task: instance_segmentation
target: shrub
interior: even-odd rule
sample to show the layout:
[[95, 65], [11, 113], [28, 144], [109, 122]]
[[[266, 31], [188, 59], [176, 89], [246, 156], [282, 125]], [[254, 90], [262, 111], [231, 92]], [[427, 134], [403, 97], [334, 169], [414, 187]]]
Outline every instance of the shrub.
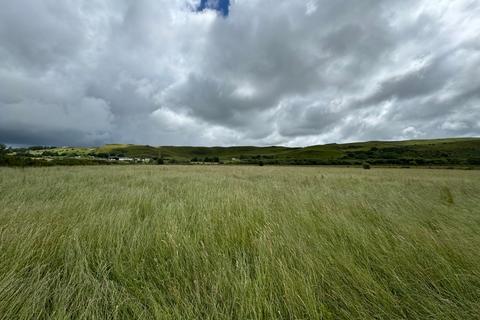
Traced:
[[365, 163], [362, 164], [362, 168], [367, 170], [371, 169], [371, 168], [370, 164], [365, 162]]

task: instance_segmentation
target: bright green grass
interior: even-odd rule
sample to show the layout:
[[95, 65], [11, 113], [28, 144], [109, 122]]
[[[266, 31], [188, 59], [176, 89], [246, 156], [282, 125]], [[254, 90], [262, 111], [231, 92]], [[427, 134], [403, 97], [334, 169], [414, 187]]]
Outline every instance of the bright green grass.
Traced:
[[285, 167], [129, 166], [125, 167], [95, 167], [0, 169], [0, 319], [480, 319], [480, 171], [311, 168]]

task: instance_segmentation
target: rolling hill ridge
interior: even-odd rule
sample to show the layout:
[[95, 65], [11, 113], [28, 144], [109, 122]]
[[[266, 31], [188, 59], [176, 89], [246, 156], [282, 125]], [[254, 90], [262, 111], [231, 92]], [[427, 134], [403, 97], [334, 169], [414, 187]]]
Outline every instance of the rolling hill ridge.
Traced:
[[188, 147], [166, 146], [158, 147], [135, 145], [106, 145], [95, 149], [95, 154], [105, 154], [117, 156], [136, 157], [146, 157], [172, 159], [179, 161], [191, 161], [200, 162], [208, 158], [217, 158], [221, 161], [233, 162], [250, 163], [261, 160], [266, 163], [277, 164], [358, 164], [362, 162], [369, 162], [373, 164], [409, 164], [413, 165], [432, 164], [442, 165], [447, 164], [480, 164], [480, 138], [453, 138], [451, 139], [392, 141], [376, 141], [340, 144], [330, 144], [305, 147], [282, 147], [278, 146], [262, 147], [245, 146], [231, 147]]
[[98, 147], [49, 147], [37, 146], [28, 148], [12, 149], [3, 149], [3, 155], [0, 154], [0, 163], [4, 165], [60, 165], [122, 163], [188, 164], [192, 163], [199, 164], [212, 163], [235, 164], [300, 165], [361, 165], [367, 163], [375, 165], [412, 166], [458, 166], [480, 166], [480, 138], [452, 138], [448, 139], [391, 141], [375, 141], [338, 144], [330, 144], [300, 147], [269, 146], [265, 147], [245, 146], [223, 147], [159, 146], [124, 144], [109, 144]]

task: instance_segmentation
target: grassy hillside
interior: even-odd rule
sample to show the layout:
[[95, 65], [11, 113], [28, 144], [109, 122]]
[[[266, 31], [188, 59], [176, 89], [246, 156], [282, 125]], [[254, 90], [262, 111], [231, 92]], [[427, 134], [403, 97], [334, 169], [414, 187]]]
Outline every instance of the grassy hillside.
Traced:
[[460, 138], [458, 139], [424, 140], [417, 140], [393, 142], [382, 142], [378, 141], [344, 144], [332, 144], [306, 147], [302, 148], [274, 147], [176, 147], [172, 146], [158, 147], [130, 145], [109, 145], [98, 148], [96, 152], [106, 152], [131, 156], [160, 156], [182, 160], [189, 160], [194, 158], [217, 157], [224, 161], [228, 161], [233, 158], [245, 160], [257, 160], [261, 159], [267, 163], [285, 163], [297, 161], [313, 161], [318, 160], [320, 165], [330, 161], [346, 162], [365, 161], [380, 164], [386, 163], [395, 164], [480, 164], [480, 138]]
[[385, 142], [377, 141], [342, 144], [332, 144], [293, 148], [277, 146], [263, 147], [242, 146], [234, 147], [191, 147], [165, 146], [157, 147], [145, 145], [117, 144], [110, 144], [95, 148], [62, 147], [58, 148], [53, 147], [45, 149], [38, 147], [27, 149], [18, 149], [11, 153], [23, 157], [37, 157], [40, 164], [52, 164], [53, 162], [46, 163], [41, 161], [46, 159], [59, 164], [65, 164], [65, 158], [70, 158], [69, 163], [73, 163], [71, 158], [76, 158], [79, 164], [97, 163], [99, 159], [113, 159], [117, 158], [144, 159], [165, 159], [164, 163], [219, 162], [230, 164], [255, 164], [304, 165], [360, 165], [365, 162], [376, 165], [415, 166], [419, 165], [438, 166], [480, 166], [480, 138], [461, 138], [457, 139], [419, 140]]
[[452, 319], [480, 319], [480, 175], [479, 171], [328, 168], [322, 167], [136, 166], [0, 169], [0, 319]]

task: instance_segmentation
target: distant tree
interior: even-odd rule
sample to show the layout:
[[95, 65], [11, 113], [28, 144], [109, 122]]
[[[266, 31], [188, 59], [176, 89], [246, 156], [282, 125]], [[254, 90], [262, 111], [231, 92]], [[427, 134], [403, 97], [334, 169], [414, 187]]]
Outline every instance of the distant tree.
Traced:
[[0, 165], [5, 165], [6, 163], [6, 151], [7, 149], [5, 145], [4, 144], [0, 144]]
[[467, 161], [468, 164], [475, 165], [480, 165], [480, 158], [468, 158]]
[[158, 165], [163, 165], [165, 163], [163, 154], [160, 150], [158, 153], [158, 157], [154, 160], [154, 164], [155, 163]]
[[220, 162], [219, 158], [220, 157], [217, 156], [213, 157], [212, 162], [216, 162], [216, 163]]
[[108, 158], [111, 156], [107, 153], [97, 153], [96, 156], [100, 158]]

